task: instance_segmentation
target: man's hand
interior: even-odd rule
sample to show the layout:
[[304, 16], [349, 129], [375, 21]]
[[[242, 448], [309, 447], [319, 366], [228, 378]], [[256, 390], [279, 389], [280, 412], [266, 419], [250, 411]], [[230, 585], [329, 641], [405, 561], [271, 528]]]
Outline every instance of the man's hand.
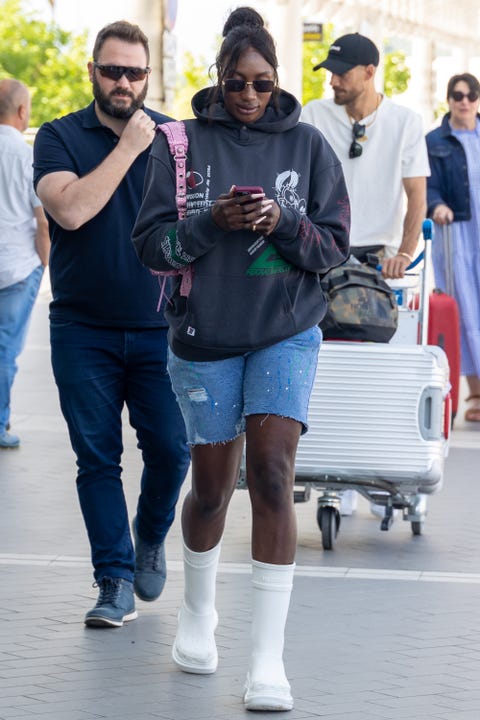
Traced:
[[395, 257], [384, 259], [382, 263], [382, 276], [386, 279], [396, 279], [403, 278], [407, 267], [411, 264], [411, 259], [405, 255], [396, 255]]
[[139, 109], [131, 116], [123, 130], [119, 142], [119, 147], [126, 148], [136, 157], [150, 146], [155, 136], [155, 123], [143, 110]]

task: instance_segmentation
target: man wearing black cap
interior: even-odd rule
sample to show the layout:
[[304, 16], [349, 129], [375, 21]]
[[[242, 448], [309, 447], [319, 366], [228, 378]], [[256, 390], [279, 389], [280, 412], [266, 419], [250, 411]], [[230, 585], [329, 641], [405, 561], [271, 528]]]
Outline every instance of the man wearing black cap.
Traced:
[[[409, 109], [395, 104], [375, 90], [375, 75], [379, 60], [379, 50], [370, 39], [356, 32], [339, 37], [330, 47], [327, 58], [312, 69], [326, 68], [332, 73], [330, 82], [333, 92], [333, 99], [313, 100], [304, 107], [301, 119], [316, 126], [326, 137], [342, 163], [351, 203], [351, 227], [350, 242], [353, 253], [363, 261], [367, 251], [380, 251], [384, 277], [400, 278], [413, 258], [426, 211], [426, 176], [430, 174], [421, 117]], [[404, 192], [407, 200], [404, 212]]]
[[[313, 100], [303, 108], [302, 120], [316, 126], [330, 143], [342, 163], [351, 205], [351, 225], [350, 240], [351, 252], [363, 262], [370, 251], [381, 257], [383, 275], [387, 278], [401, 278], [414, 256], [426, 211], [426, 178], [430, 173], [421, 117], [408, 108], [395, 104], [378, 92], [374, 85], [376, 69], [379, 64], [379, 50], [370, 39], [357, 32], [339, 37], [330, 47], [327, 58], [312, 70], [324, 67], [332, 73], [330, 82], [333, 92], [333, 99]], [[357, 496], [354, 490], [342, 492], [341, 515], [350, 515], [356, 507]], [[383, 517], [385, 507], [372, 505], [372, 511]]]

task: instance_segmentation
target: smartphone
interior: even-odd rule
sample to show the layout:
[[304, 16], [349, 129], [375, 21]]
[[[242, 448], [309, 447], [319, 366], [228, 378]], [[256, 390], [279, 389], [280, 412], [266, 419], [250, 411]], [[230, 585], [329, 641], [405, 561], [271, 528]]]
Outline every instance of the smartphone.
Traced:
[[258, 186], [235, 186], [235, 196], [241, 196], [255, 194], [263, 194], [264, 192], [262, 187]]

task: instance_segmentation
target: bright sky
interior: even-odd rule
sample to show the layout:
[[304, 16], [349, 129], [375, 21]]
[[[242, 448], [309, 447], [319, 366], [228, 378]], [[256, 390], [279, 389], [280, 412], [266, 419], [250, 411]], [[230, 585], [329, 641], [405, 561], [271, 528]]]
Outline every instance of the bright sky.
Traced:
[[216, 40], [221, 34], [222, 28], [230, 10], [242, 4], [233, 0], [178, 0], [178, 9], [177, 22], [174, 33], [177, 38], [179, 59], [185, 51], [190, 51], [196, 57], [202, 54], [210, 64], [214, 61], [217, 49]]
[[[187, 49], [196, 57], [203, 55], [209, 64], [214, 61], [216, 50], [216, 38], [220, 35], [225, 20], [228, 15], [228, 11], [242, 4], [241, 0], [178, 0], [177, 21], [173, 31], [177, 40], [178, 56], [179, 60]], [[64, 29], [79, 32], [88, 29], [91, 46], [98, 30], [106, 24], [119, 19], [129, 19], [129, 10], [131, 3], [127, 0], [83, 0], [76, 2], [69, 0], [56, 0], [54, 11], [54, 18]], [[49, 0], [23, 0], [24, 7], [34, 10], [47, 19], [53, 15]], [[141, 28], [145, 30], [148, 35], [148, 28]]]

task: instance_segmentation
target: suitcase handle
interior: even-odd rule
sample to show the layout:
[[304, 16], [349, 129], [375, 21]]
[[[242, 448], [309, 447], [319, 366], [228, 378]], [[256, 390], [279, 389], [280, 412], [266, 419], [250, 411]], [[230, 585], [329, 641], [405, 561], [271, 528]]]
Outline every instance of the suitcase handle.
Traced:
[[[424, 249], [419, 255], [406, 269], [407, 271], [414, 267], [423, 259], [424, 261], [423, 270], [421, 273], [422, 283], [420, 295], [419, 316], [419, 324], [418, 343], [426, 346], [428, 337], [428, 321], [429, 301], [432, 245], [433, 231], [434, 226], [432, 219], [425, 219], [422, 224], [422, 232], [425, 244]], [[381, 265], [376, 268], [381, 271]]]
[[418, 421], [420, 434], [425, 441], [436, 441], [441, 439], [441, 433], [445, 431], [444, 425], [438, 425], [437, 419], [444, 410], [444, 400], [441, 388], [428, 386], [423, 390], [418, 408]]
[[430, 283], [432, 268], [431, 262], [433, 231], [434, 226], [432, 219], [425, 219], [422, 224], [422, 232], [424, 240], [424, 260], [422, 276], [421, 299], [421, 303], [419, 316], [420, 330], [419, 336], [420, 344], [425, 345], [428, 343], [428, 322]]

